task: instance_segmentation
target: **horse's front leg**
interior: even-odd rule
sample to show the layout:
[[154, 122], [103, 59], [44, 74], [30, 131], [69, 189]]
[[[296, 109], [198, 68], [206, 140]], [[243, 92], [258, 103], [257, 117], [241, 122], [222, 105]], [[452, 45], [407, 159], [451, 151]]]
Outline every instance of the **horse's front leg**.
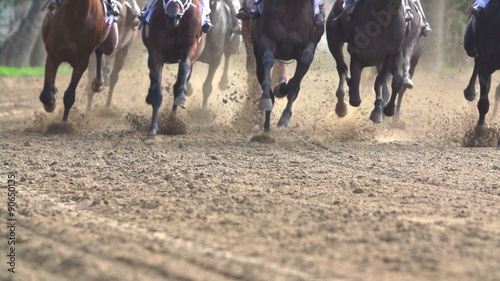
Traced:
[[345, 95], [345, 91], [344, 86], [346, 82], [348, 70], [348, 67], [344, 60], [343, 49], [344, 43], [331, 43], [331, 45], [329, 41], [329, 48], [336, 62], [336, 67], [338, 74], [339, 78], [339, 82], [338, 87], [336, 93], [337, 101], [335, 111], [338, 117], [345, 117], [347, 114], [348, 108], [347, 110], [347, 105], [344, 99]]
[[387, 64], [383, 64], [381, 68], [379, 69], [378, 74], [375, 80], [374, 91], [375, 89], [376, 97], [375, 102], [374, 106], [375, 106], [370, 116], [370, 120], [371, 120], [375, 123], [381, 123], [383, 120], [384, 95], [384, 85], [386, 85], [387, 78], [389, 71]]
[[186, 108], [187, 81], [190, 76], [192, 66], [190, 57], [187, 57], [179, 63], [178, 73], [176, 82], [173, 87], [174, 91], [174, 101], [172, 111], [175, 114], [178, 106], [182, 108]]
[[63, 97], [65, 107], [62, 121], [66, 122], [68, 119], [69, 113], [75, 101], [76, 89], [81, 78], [88, 66], [90, 57], [85, 56], [78, 61], [76, 65], [74, 65], [72, 74], [71, 81], [67, 89], [64, 94], [64, 99]]
[[51, 55], [48, 55], [46, 59], [44, 79], [44, 85], [39, 97], [40, 100], [43, 104], [46, 112], [53, 112], [56, 106], [55, 99], [55, 94], [57, 93], [57, 89], [55, 85], [55, 81], [57, 73], [57, 70], [61, 62], [55, 60]]
[[257, 73], [258, 79], [262, 89], [262, 94], [258, 106], [259, 110], [265, 111], [266, 113], [265, 117], [264, 130], [267, 134], [271, 132], [270, 125], [271, 112], [274, 106], [274, 96], [271, 89], [271, 70], [273, 66], [275, 61], [274, 56], [270, 50], [266, 50], [260, 61], [256, 55]]
[[301, 58], [297, 61], [297, 66], [294, 75], [287, 84], [283, 84], [280, 88], [281, 94], [286, 93], [288, 101], [286, 106], [278, 123], [278, 126], [291, 127], [292, 108], [294, 102], [297, 98], [300, 90], [302, 80], [305, 75], [309, 69], [312, 62], [314, 58], [314, 51], [315, 45], [311, 43], [302, 51]]
[[88, 93], [87, 108], [87, 112], [90, 112], [92, 107], [93, 99], [95, 93], [98, 92], [102, 91], [103, 82], [102, 75], [102, 58], [103, 54], [101, 50], [96, 48], [95, 52], [96, 58], [96, 74], [91, 84], [91, 89]]
[[160, 57], [150, 53], [148, 59], [148, 64], [150, 81], [150, 85], [146, 99], [146, 103], [152, 105], [152, 115], [151, 122], [148, 133], [148, 137], [156, 137], [158, 129], [158, 112], [163, 100], [163, 97], [161, 87], [161, 77], [162, 73], [163, 59]]
[[478, 70], [478, 66], [479, 62], [478, 57], [474, 57], [474, 66], [473, 71], [466, 89], [464, 89], [464, 94], [465, 98], [469, 101], [474, 101], [477, 95], [477, 92], [475, 86], [477, 78]]
[[488, 70], [486, 66], [482, 62], [478, 69], [478, 73], [480, 85], [480, 98], [477, 105], [479, 112], [479, 119], [477, 125], [480, 126], [486, 126], [486, 114], [488, 113], [490, 104], [488, 96], [491, 86], [491, 74]]
[[495, 104], [493, 110], [492, 116], [491, 119], [494, 120], [495, 120], [498, 114], [498, 112], [500, 108], [500, 84], [499, 84], [496, 89], [495, 94]]

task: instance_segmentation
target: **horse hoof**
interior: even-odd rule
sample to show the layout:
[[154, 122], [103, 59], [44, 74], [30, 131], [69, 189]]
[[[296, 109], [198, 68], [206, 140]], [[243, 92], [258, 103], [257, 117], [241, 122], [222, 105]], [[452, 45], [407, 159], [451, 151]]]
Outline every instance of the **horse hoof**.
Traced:
[[179, 96], [177, 97], [176, 97], [174, 101], [174, 105], [178, 106], [184, 109], [186, 108], [186, 101], [185, 96]]
[[266, 111], [271, 111], [273, 108], [273, 103], [271, 99], [265, 99], [261, 98], [258, 106], [259, 110]]
[[347, 114], [348, 110], [346, 105], [343, 101], [342, 103], [338, 102], [336, 105], [335, 111], [338, 117], [341, 118], [345, 117]]
[[46, 112], [50, 113], [54, 111], [56, 107], [56, 105], [55, 104], [51, 105], [44, 104], [44, 108]]
[[276, 85], [273, 91], [274, 95], [278, 98], [282, 98], [286, 96], [286, 93], [284, 93], [284, 90], [282, 86], [284, 85], [284, 83], [280, 83]]
[[359, 96], [355, 98], [351, 96], [350, 95], [349, 101], [350, 105], [354, 107], [359, 107], [361, 104], [361, 98]]
[[290, 128], [292, 127], [291, 121], [289, 119], [281, 117], [277, 125], [279, 126], [277, 127], [281, 127]]
[[383, 110], [383, 111], [386, 116], [390, 116], [389, 117], [394, 115], [395, 113], [395, 109], [392, 105], [392, 107], [386, 106]]
[[464, 92], [464, 96], [466, 100], [470, 101], [474, 101], [477, 95], [477, 92], [474, 88], [472, 91], [468, 89], [465, 89]]
[[407, 78], [404, 79], [403, 86], [408, 89], [412, 89], [414, 86], [414, 85], [411, 79], [407, 77]]
[[370, 120], [374, 123], [379, 124], [383, 122], [383, 115], [381, 111], [379, 110], [373, 110], [370, 116]]

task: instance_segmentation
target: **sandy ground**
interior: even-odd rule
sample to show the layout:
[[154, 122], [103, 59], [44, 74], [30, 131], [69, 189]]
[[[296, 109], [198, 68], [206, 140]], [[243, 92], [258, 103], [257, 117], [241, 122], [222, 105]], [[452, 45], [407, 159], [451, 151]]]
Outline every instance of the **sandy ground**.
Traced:
[[[313, 66], [306, 77], [294, 110], [293, 129], [276, 128], [276, 123], [286, 101], [278, 100], [273, 117], [274, 144], [251, 143], [250, 138], [260, 132], [261, 124], [245, 118], [247, 109], [243, 54], [232, 60], [231, 87], [224, 91], [216, 90], [211, 97], [208, 110], [201, 110], [201, 86], [207, 65], [197, 64], [192, 78], [195, 94], [188, 98], [188, 108], [180, 113], [188, 129], [187, 135], [161, 135], [155, 140], [145, 140], [146, 131], [136, 124], [149, 119], [150, 109], [144, 100], [149, 82], [143, 53], [134, 55], [123, 72], [115, 93], [112, 110], [103, 109], [104, 93], [96, 98], [97, 109], [90, 115], [85, 113], [86, 96], [80, 86], [75, 107], [70, 116], [70, 125], [74, 132], [69, 134], [47, 133], [47, 125], [58, 123], [61, 117], [62, 93], [69, 79], [68, 75], [59, 75], [56, 113], [47, 115], [38, 99], [44, 77], [0, 78], [0, 167], [3, 187], [7, 185], [8, 174], [14, 175], [16, 182], [15, 274], [8, 272], [8, 237], [12, 235], [5, 225], [9, 217], [7, 188], [0, 189], [0, 241], [0, 280], [135, 280], [464, 280], [491, 281], [500, 279], [500, 151], [494, 147], [468, 148], [461, 145], [465, 132], [473, 127], [477, 119], [476, 105], [464, 99], [462, 91], [468, 80], [468, 69], [442, 74], [420, 70], [414, 79], [415, 88], [406, 95], [403, 115], [404, 127], [394, 128], [390, 121], [375, 126], [368, 119], [375, 98], [371, 91], [372, 77], [367, 74], [363, 83], [364, 99], [361, 108], [351, 108], [348, 117], [340, 119], [333, 112], [337, 82], [333, 58], [324, 48], [319, 50]], [[174, 71], [164, 71], [165, 86], [172, 85]], [[171, 93], [165, 93], [164, 111], [168, 111], [172, 102]], [[499, 120], [489, 120], [490, 125], [498, 126]]]

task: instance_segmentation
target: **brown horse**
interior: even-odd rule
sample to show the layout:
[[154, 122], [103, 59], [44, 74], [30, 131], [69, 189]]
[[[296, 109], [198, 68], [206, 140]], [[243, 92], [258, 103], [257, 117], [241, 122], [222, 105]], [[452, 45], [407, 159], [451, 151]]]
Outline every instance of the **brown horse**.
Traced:
[[100, 66], [103, 53], [109, 55], [115, 50], [117, 43], [117, 34], [116, 23], [108, 27], [105, 21], [105, 13], [103, 4], [101, 0], [64, 0], [54, 14], [49, 13], [44, 20], [42, 28], [42, 34], [47, 54], [45, 69], [44, 87], [40, 95], [40, 100], [44, 105], [46, 112], [53, 112], [55, 108], [55, 96], [57, 89], [55, 86], [55, 81], [58, 68], [62, 62], [68, 62], [73, 68], [70, 84], [64, 94], [64, 110], [63, 121], [67, 121], [71, 107], [73, 106], [75, 99], [75, 92], [78, 84], [89, 63], [90, 55], [95, 51], [97, 62], [97, 78], [101, 79], [101, 70]]
[[174, 99], [172, 113], [175, 114], [178, 106], [185, 108], [186, 104], [187, 82], [190, 78], [192, 67], [202, 52], [205, 44], [205, 35], [202, 33], [201, 26], [202, 17], [199, 0], [164, 0], [156, 2], [149, 23], [144, 26], [142, 33], [142, 40], [148, 51], [148, 64], [150, 81], [150, 85], [146, 99], [147, 103], [152, 105], [153, 110], [151, 123], [148, 135], [152, 137], [156, 136], [158, 128], [157, 122], [159, 109], [162, 103], [163, 97], [161, 87], [162, 68], [165, 63], [178, 63], [179, 67], [176, 82], [173, 87], [174, 91]]
[[[292, 106], [298, 95], [301, 83], [313, 60], [316, 46], [324, 32], [324, 26], [315, 26], [314, 19], [313, 1], [309, 0], [265, 0], [262, 17], [254, 21], [252, 32], [252, 39], [257, 71], [257, 76], [263, 92], [259, 104], [259, 109], [266, 112], [264, 128], [265, 133], [270, 133], [270, 118], [276, 97], [287, 97], [288, 101], [277, 126], [291, 127], [290, 119], [292, 115]], [[272, 91], [271, 86], [271, 70], [276, 60], [296, 60], [297, 64], [294, 76], [287, 82], [282, 82]]]
[[[115, 86], [118, 80], [119, 72], [123, 67], [130, 47], [136, 37], [138, 28], [136, 22], [136, 16], [140, 11], [138, 7], [137, 8], [134, 0], [131, 5], [127, 0], [119, 0], [116, 2], [121, 4], [121, 13], [117, 22], [117, 26], [119, 34], [118, 45], [114, 52], [110, 55], [104, 57], [104, 64], [102, 70], [102, 80], [99, 81], [95, 79], [95, 73], [91, 72], [88, 72], [89, 80], [93, 82], [89, 84], [88, 91], [87, 112], [91, 111], [93, 101], [93, 97], [95, 93], [94, 89], [101, 91], [103, 86], [109, 86], [107, 101], [105, 106], [110, 107]], [[91, 60], [91, 64], [96, 63]]]

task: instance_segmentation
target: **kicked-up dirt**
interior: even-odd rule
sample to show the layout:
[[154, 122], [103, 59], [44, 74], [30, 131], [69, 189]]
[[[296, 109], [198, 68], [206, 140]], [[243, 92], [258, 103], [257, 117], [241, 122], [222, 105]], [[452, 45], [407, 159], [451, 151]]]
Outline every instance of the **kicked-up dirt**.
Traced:
[[[394, 124], [389, 117], [384, 124], [374, 125], [368, 119], [374, 99], [371, 88], [373, 76], [365, 75], [362, 107], [349, 109], [348, 116], [340, 120], [334, 113], [337, 79], [333, 59], [324, 49], [318, 55], [304, 82], [294, 110], [293, 128], [277, 128], [276, 123], [286, 101], [278, 100], [273, 115], [273, 143], [250, 142], [261, 130], [262, 116], [252, 116], [253, 99], [247, 99], [242, 55], [234, 59], [231, 88], [213, 92], [208, 109], [201, 109], [201, 86], [206, 70], [206, 65], [196, 64], [192, 79], [195, 95], [188, 97], [188, 109], [180, 112], [186, 135], [160, 135], [154, 140], [145, 139], [150, 110], [144, 101], [149, 83], [144, 54], [121, 73], [110, 110], [103, 107], [104, 94], [97, 95], [95, 110], [86, 114], [85, 80], [79, 87], [75, 106], [68, 125], [60, 126], [62, 97], [69, 75], [59, 75], [56, 113], [47, 115], [38, 99], [43, 77], [0, 78], [0, 169], [4, 188], [0, 189], [0, 280], [83, 280], [350, 280], [456, 280], [492, 281], [500, 279], [500, 151], [493, 146], [471, 148], [462, 146], [463, 138], [477, 120], [476, 104], [465, 101], [462, 91], [467, 82], [469, 70], [448, 74], [417, 72], [414, 89], [407, 92], [403, 108], [402, 123]], [[164, 73], [166, 91], [171, 88], [175, 67], [169, 66]], [[171, 92], [165, 91], [163, 110], [167, 113], [171, 105]], [[15, 240], [15, 264], [9, 264], [10, 244]], [[14, 232], [5, 227], [9, 218], [16, 218]], [[9, 197], [15, 197], [15, 210], [8, 210]], [[487, 119], [493, 128], [499, 124], [499, 117]], [[15, 177], [15, 183], [8, 184], [8, 176]], [[9, 195], [8, 186], [17, 192]]]

